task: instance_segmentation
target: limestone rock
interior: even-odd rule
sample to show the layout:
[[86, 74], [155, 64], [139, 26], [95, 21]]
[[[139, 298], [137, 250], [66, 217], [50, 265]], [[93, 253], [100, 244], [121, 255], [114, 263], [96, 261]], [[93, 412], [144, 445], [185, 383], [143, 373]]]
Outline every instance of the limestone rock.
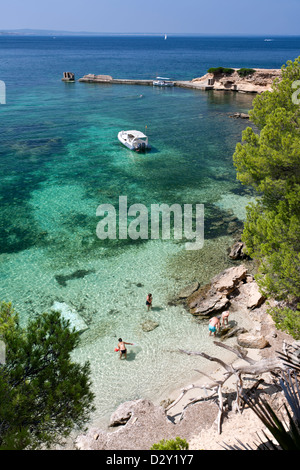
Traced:
[[226, 296], [223, 296], [215, 292], [209, 291], [206, 297], [200, 296], [195, 300], [189, 304], [190, 311], [193, 315], [200, 316], [205, 316], [214, 314], [220, 312], [226, 308], [230, 305], [230, 301], [228, 300]]
[[183, 299], [187, 298], [191, 295], [196, 291], [197, 291], [200, 285], [198, 281], [197, 281], [186, 287], [179, 292], [178, 297], [179, 299]]
[[239, 265], [231, 268], [229, 268], [224, 271], [219, 275], [215, 277], [212, 281], [213, 287], [214, 285], [215, 290], [225, 295], [230, 294], [238, 285], [241, 281], [246, 279], [247, 272], [247, 268], [243, 265]]
[[235, 118], [248, 119], [250, 118], [249, 114], [245, 113], [241, 113], [238, 112], [234, 113], [234, 114], [229, 117], [231, 117]]
[[146, 321], [142, 323], [142, 330], [145, 332], [149, 332], [153, 330], [159, 326], [159, 323], [156, 322], [150, 319], [147, 319]]
[[137, 401], [129, 401], [122, 403], [111, 416], [109, 426], [114, 427], [114, 426], [118, 426], [126, 424], [133, 414], [134, 410], [137, 406]]
[[230, 306], [230, 301], [227, 296], [229, 294], [234, 291], [241, 281], [246, 279], [247, 269], [244, 265], [240, 265], [227, 269], [213, 279], [210, 286], [206, 290], [204, 289], [195, 292], [188, 300], [190, 311], [193, 315], [208, 316], [222, 311]]
[[240, 334], [247, 333], [247, 331], [246, 329], [242, 327], [234, 326], [235, 327], [222, 328], [221, 333], [221, 340], [223, 341], [229, 338], [240, 335]]
[[236, 241], [232, 246], [228, 257], [234, 260], [241, 259], [245, 257], [245, 255], [243, 252], [245, 245], [243, 242], [239, 241]]
[[87, 324], [85, 322], [79, 314], [73, 309], [70, 306], [63, 302], [59, 302], [55, 301], [52, 306], [51, 309], [53, 311], [59, 312], [64, 319], [69, 321], [70, 323], [71, 328], [75, 328], [77, 332], [81, 333], [87, 330], [88, 328]]
[[270, 344], [269, 343], [266, 338], [262, 335], [256, 335], [249, 333], [241, 333], [237, 338], [237, 342], [239, 346], [247, 348], [258, 349], [262, 349], [268, 346]]
[[89, 451], [90, 450], [95, 450], [95, 446], [96, 442], [98, 447], [100, 443], [105, 443], [107, 433], [104, 431], [99, 429], [91, 428], [89, 430], [87, 434], [77, 436], [75, 440], [74, 445], [77, 450]]
[[242, 294], [246, 299], [247, 308], [252, 309], [258, 307], [264, 302], [265, 298], [261, 293], [257, 284], [255, 281], [243, 284], [239, 287], [240, 294]]
[[[255, 68], [255, 73], [242, 78], [238, 73], [237, 68], [229, 77], [224, 73], [216, 74], [208, 73], [201, 77], [194, 78], [191, 83], [194, 87], [207, 89], [224, 90], [229, 90], [237, 92], [256, 93], [261, 93], [267, 90], [272, 90], [272, 85], [275, 79], [281, 79], [281, 69], [261, 69]], [[248, 117], [246, 113], [238, 113], [239, 115], [233, 117], [238, 117], [246, 120]]]

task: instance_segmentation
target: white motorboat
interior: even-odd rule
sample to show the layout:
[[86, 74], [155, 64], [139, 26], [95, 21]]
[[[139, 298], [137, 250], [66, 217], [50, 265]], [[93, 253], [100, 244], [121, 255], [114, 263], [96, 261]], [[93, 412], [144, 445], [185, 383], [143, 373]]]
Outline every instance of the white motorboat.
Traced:
[[153, 86], [170, 87], [174, 86], [174, 82], [169, 79], [171, 78], [161, 77], [156, 77], [156, 80], [153, 81]]
[[148, 142], [148, 137], [143, 133], [139, 131], [135, 130], [131, 130], [125, 131], [123, 130], [118, 133], [118, 138], [121, 143], [131, 150], [140, 151], [144, 151], [152, 149]]

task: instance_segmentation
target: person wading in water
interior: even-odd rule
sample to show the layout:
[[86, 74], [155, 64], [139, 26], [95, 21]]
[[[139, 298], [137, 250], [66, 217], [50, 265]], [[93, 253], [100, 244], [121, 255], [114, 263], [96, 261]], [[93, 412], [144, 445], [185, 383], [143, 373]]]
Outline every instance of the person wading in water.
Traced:
[[128, 343], [123, 341], [122, 338], [119, 338], [119, 342], [118, 347], [120, 354], [119, 358], [120, 360], [123, 356], [126, 360], [127, 358], [127, 352], [126, 345], [133, 345], [133, 343]]
[[152, 307], [152, 295], [153, 294], [149, 293], [146, 300], [147, 310], [149, 311]]

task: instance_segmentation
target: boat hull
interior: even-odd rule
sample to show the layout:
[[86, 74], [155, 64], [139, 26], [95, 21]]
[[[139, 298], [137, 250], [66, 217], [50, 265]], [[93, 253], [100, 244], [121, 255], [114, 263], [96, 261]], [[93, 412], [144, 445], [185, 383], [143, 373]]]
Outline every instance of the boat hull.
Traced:
[[121, 130], [118, 134], [118, 139], [120, 142], [122, 144], [130, 150], [138, 152], [143, 152], [151, 150], [151, 146], [147, 143], [143, 142], [131, 143], [124, 139], [123, 133]]

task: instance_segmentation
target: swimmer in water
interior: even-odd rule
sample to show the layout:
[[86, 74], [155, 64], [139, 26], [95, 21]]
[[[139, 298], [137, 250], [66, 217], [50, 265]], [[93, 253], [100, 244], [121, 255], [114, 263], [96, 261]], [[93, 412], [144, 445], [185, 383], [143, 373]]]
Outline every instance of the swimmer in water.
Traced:
[[127, 358], [127, 352], [126, 345], [133, 345], [133, 343], [128, 343], [123, 341], [122, 338], [119, 338], [119, 342], [118, 346], [120, 354], [119, 357], [120, 360], [123, 356], [126, 360]]

